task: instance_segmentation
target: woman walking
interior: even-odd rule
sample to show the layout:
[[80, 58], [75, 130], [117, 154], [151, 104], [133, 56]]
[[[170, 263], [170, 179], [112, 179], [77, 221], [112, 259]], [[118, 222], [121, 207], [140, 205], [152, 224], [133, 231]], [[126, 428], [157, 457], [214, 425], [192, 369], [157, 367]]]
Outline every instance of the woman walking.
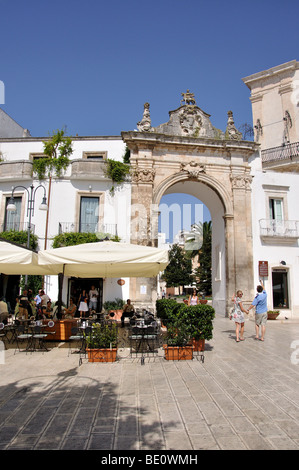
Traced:
[[234, 310], [232, 314], [232, 318], [235, 322], [236, 330], [236, 342], [244, 341], [244, 328], [245, 322], [244, 313], [248, 314], [248, 312], [243, 306], [242, 302], [242, 298], [243, 294], [242, 291], [238, 290], [236, 294], [233, 295], [232, 300], [234, 303]]

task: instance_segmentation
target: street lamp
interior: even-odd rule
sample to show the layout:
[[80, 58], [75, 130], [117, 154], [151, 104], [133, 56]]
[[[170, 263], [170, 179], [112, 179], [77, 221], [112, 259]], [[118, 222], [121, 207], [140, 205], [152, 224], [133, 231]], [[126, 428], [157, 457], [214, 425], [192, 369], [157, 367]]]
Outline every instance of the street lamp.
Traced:
[[7, 211], [16, 211], [16, 206], [14, 202], [14, 191], [18, 188], [22, 188], [26, 190], [28, 195], [27, 210], [27, 215], [29, 222], [28, 221], [27, 242], [27, 248], [30, 248], [30, 243], [31, 223], [31, 219], [34, 214], [34, 209], [36, 190], [42, 187], [44, 191], [44, 195], [41, 203], [39, 207], [40, 210], [48, 210], [46, 195], [46, 191], [45, 187], [41, 184], [34, 188], [33, 183], [29, 189], [24, 186], [16, 186], [12, 188], [12, 193], [9, 202], [7, 206]]

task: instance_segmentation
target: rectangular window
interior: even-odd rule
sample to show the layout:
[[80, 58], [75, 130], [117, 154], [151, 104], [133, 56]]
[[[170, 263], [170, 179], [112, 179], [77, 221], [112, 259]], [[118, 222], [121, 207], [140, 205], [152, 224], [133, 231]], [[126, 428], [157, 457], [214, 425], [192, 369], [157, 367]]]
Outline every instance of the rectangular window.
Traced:
[[281, 199], [270, 198], [269, 201], [269, 211], [271, 228], [273, 232], [273, 235], [277, 236], [281, 236], [284, 235], [284, 229], [285, 231], [283, 216], [283, 200]]
[[89, 197], [81, 196], [80, 203], [80, 215], [79, 228], [79, 232], [85, 232], [94, 233], [98, 231], [99, 211], [99, 197]]
[[282, 199], [278, 199], [270, 198], [269, 201], [269, 209], [270, 219], [279, 221], [283, 220], [283, 201]]
[[99, 161], [103, 161], [107, 160], [107, 151], [89, 152], [85, 151], [84, 153], [83, 151], [83, 159], [95, 160]]
[[[14, 230], [18, 231], [21, 230], [20, 224], [21, 212], [22, 197], [14, 197], [14, 203], [16, 207], [16, 211], [9, 211], [5, 210], [4, 231], [9, 231]], [[10, 197], [6, 197], [6, 208], [9, 202], [10, 198]]]

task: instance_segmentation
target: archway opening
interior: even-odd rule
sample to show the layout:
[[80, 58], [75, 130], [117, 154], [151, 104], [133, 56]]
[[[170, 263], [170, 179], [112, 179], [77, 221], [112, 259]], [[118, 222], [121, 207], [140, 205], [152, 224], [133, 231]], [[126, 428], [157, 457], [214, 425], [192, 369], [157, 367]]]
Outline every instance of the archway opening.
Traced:
[[185, 231], [190, 231], [192, 225], [211, 221], [212, 229], [211, 267], [212, 271], [211, 275], [212, 283], [212, 302], [216, 312], [225, 315], [226, 288], [225, 247], [224, 206], [216, 191], [206, 184], [198, 181], [188, 181], [178, 182], [168, 187], [164, 192], [159, 203], [159, 245], [169, 246], [174, 243], [183, 243], [183, 235]]

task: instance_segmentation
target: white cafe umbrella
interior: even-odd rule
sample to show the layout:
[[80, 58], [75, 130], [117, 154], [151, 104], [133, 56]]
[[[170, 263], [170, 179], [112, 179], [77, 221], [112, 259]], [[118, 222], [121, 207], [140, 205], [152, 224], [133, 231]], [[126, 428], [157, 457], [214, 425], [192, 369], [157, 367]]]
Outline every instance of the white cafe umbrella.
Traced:
[[47, 265], [41, 266], [38, 263], [38, 257], [37, 253], [29, 249], [8, 241], [2, 239], [0, 242], [0, 273], [11, 275], [21, 275], [38, 274], [42, 275], [51, 274], [56, 274], [56, 270], [52, 267]]
[[66, 276], [83, 277], [81, 278], [94, 277], [155, 277], [159, 272], [164, 270], [168, 263], [168, 250], [151, 247], [124, 243], [107, 241], [102, 242], [90, 243], [40, 251], [38, 254], [38, 262], [40, 266], [47, 265], [49, 269], [54, 269]]

